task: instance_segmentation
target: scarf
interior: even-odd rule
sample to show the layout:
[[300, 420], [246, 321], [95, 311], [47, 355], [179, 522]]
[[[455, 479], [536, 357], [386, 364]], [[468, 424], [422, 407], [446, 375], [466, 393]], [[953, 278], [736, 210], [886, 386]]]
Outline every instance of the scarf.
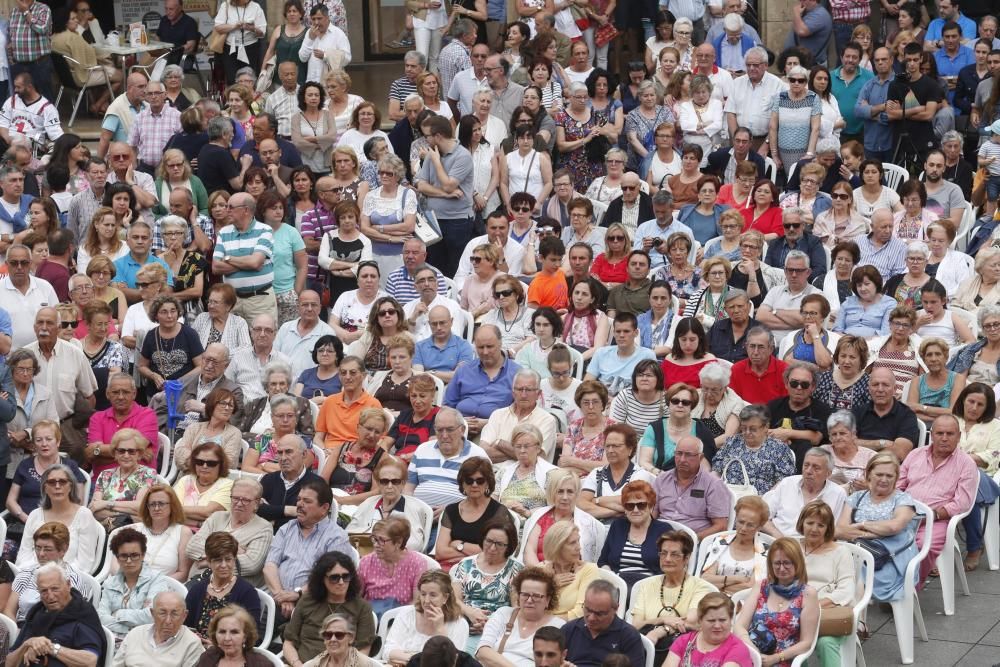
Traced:
[[767, 582], [764, 593], [765, 599], [770, 592], [772, 592], [787, 600], [792, 600], [802, 594], [805, 584], [801, 583], [797, 578], [791, 584], [784, 585], [774, 582]]
[[101, 653], [97, 664], [103, 664], [108, 649], [102, 624], [95, 608], [76, 590], [71, 590], [71, 600], [63, 609], [56, 611], [50, 611], [41, 603], [36, 604], [27, 614], [21, 635], [27, 638], [48, 636], [53, 628], [69, 623], [78, 622], [87, 626], [100, 638]]

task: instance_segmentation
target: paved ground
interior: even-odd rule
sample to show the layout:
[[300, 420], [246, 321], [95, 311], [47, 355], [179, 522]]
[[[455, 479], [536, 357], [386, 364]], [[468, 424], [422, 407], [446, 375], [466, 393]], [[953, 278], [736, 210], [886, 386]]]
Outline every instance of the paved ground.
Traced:
[[[940, 588], [935, 580], [919, 595], [930, 641], [925, 643], [917, 637], [915, 644], [915, 667], [944, 667], [958, 665], [965, 667], [992, 667], [1000, 662], [1000, 571], [988, 571], [985, 556], [977, 571], [968, 575], [971, 597], [956, 595], [956, 613], [952, 616], [944, 616]], [[900, 664], [899, 652], [891, 613], [885, 614], [874, 605], [869, 609], [868, 620], [872, 636], [863, 644], [864, 656], [869, 667]]]

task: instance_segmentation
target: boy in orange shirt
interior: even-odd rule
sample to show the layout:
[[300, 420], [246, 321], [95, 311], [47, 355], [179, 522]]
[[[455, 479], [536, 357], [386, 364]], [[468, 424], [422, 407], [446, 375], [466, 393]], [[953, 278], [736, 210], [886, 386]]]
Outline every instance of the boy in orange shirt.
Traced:
[[556, 310], [561, 315], [568, 311], [568, 289], [565, 276], [561, 269], [562, 260], [565, 253], [565, 247], [562, 241], [557, 237], [546, 236], [539, 242], [539, 254], [542, 258], [542, 268], [534, 277], [528, 289], [527, 298], [529, 307], [536, 308], [547, 306]]

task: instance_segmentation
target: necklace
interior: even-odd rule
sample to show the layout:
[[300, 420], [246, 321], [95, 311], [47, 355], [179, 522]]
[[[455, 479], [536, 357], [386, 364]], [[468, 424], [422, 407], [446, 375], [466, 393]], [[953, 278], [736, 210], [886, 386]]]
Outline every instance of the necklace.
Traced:
[[677, 596], [672, 605], [667, 605], [665, 598], [665, 593], [667, 580], [666, 576], [664, 576], [660, 591], [661, 609], [657, 616], [658, 617], [665, 611], [669, 612], [680, 618], [681, 615], [676, 608], [683, 596], [687, 578], [687, 576], [685, 575], [680, 586]]
[[521, 311], [521, 306], [519, 305], [514, 317], [508, 325], [505, 314], [502, 308], [498, 309], [502, 325], [505, 333], [509, 333], [513, 327], [518, 321], [520, 319]]
[[235, 582], [235, 578], [232, 578], [221, 586], [215, 586], [213, 582], [215, 578], [210, 578], [208, 585], [209, 590], [217, 596], [222, 597], [226, 590], [230, 588]]

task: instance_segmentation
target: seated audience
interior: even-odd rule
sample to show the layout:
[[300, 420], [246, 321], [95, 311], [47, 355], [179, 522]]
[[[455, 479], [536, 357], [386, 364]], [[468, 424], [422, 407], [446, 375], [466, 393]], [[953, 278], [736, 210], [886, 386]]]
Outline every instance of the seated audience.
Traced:
[[425, 533], [424, 512], [431, 511], [429, 507], [412, 496], [403, 496], [403, 488], [407, 478], [407, 464], [402, 459], [388, 455], [382, 457], [374, 472], [374, 477], [378, 482], [380, 493], [369, 498], [356, 508], [346, 529], [349, 534], [372, 533], [376, 522], [393, 517], [403, 518], [409, 525], [409, 536], [405, 545], [408, 549], [423, 551], [430, 536]]
[[875, 368], [870, 371], [868, 387], [871, 398], [871, 402], [851, 407], [857, 422], [858, 445], [872, 449], [878, 452], [888, 448], [902, 460], [920, 443], [916, 417], [911, 409], [895, 397], [895, 377], [889, 368]]
[[672, 528], [666, 521], [653, 520], [657, 497], [653, 488], [645, 481], [628, 482], [622, 489], [620, 497], [625, 516], [612, 520], [598, 562], [599, 566], [609, 569], [619, 575], [630, 587], [640, 580], [654, 575], [658, 567], [658, 537]]
[[296, 516], [296, 508], [299, 492], [311, 480], [325, 481], [309, 469], [306, 463], [307, 453], [303, 439], [297, 434], [284, 435], [277, 443], [276, 452], [279, 464], [279, 470], [265, 474], [260, 480], [262, 491], [261, 500], [256, 513], [272, 524], [275, 531]]
[[459, 492], [463, 495], [463, 499], [445, 506], [440, 516], [440, 523], [433, 555], [445, 569], [449, 569], [462, 558], [479, 553], [485, 523], [493, 519], [511, 521], [509, 513], [503, 505], [492, 497], [496, 484], [492, 466], [487, 459], [480, 457], [470, 457], [461, 464], [456, 477]]
[[522, 519], [527, 519], [533, 511], [546, 504], [545, 489], [547, 475], [557, 467], [541, 457], [543, 438], [541, 431], [535, 426], [529, 423], [516, 425], [510, 435], [511, 447], [516, 455], [515, 461], [500, 469], [500, 477], [497, 481], [496, 497], [513, 514], [518, 514]]
[[581, 550], [585, 559], [589, 562], [596, 562], [599, 552], [600, 534], [603, 530], [598, 521], [577, 506], [580, 489], [580, 479], [573, 471], [560, 468], [548, 475], [546, 482], [546, 496], [548, 504], [531, 515], [538, 518], [530, 530], [525, 530], [523, 555], [524, 565], [536, 565], [545, 559], [543, 545], [545, 534], [556, 523], [565, 520], [575, 523], [580, 530]]
[[188, 527], [195, 531], [212, 513], [231, 509], [230, 494], [233, 481], [228, 477], [229, 471], [228, 457], [221, 446], [210, 440], [194, 446], [190, 456], [191, 472], [178, 480], [173, 486], [173, 490], [180, 500]]
[[[486, 664], [494, 664], [501, 659], [516, 665], [531, 664], [537, 659], [538, 651], [533, 649], [534, 638], [541, 629], [547, 628], [556, 633], [565, 624], [563, 620], [552, 614], [557, 598], [557, 585], [552, 574], [543, 568], [531, 567], [520, 571], [512, 580], [511, 593], [517, 600], [517, 606], [509, 604], [493, 611], [486, 621], [475, 653], [478, 659]], [[515, 616], [519, 621], [511, 624]], [[511, 632], [505, 630], [509, 625]]]
[[558, 421], [539, 404], [541, 378], [538, 372], [523, 367], [515, 373], [512, 382], [512, 395], [513, 401], [509, 406], [497, 409], [489, 417], [480, 434], [480, 445], [487, 453], [494, 464], [517, 459], [510, 439], [513, 428], [521, 424], [533, 424], [543, 433], [542, 451], [546, 459], [551, 459], [555, 450]]
[[558, 597], [553, 613], [560, 618], [567, 619], [580, 618], [584, 616], [584, 593], [589, 583], [595, 579], [600, 578], [599, 569], [593, 561], [585, 560], [582, 556], [580, 541], [580, 531], [574, 523], [566, 520], [561, 520], [556, 522], [546, 534], [543, 543], [544, 560], [538, 564], [551, 573], [556, 581]]
[[675, 521], [681, 523], [695, 531], [699, 541], [726, 528], [731, 506], [731, 495], [723, 482], [702, 466], [704, 446], [703, 442], [694, 436], [685, 435], [678, 438], [674, 452], [675, 466], [659, 474], [651, 486], [656, 495], [656, 502], [653, 507], [653, 516], [662, 521]]
[[469, 636], [469, 625], [462, 616], [459, 601], [449, 576], [440, 570], [430, 570], [420, 576], [413, 606], [403, 607], [384, 639], [383, 656], [393, 663], [404, 664], [421, 651], [430, 637], [440, 635], [448, 637], [456, 647], [465, 646]]
[[192, 529], [185, 524], [185, 509], [172, 488], [165, 484], [157, 483], [148, 489], [141, 503], [138, 516], [139, 520], [133, 527], [147, 538], [147, 555], [145, 561], [147, 567], [183, 582], [187, 581], [191, 563], [186, 553], [186, 548], [192, 537]]
[[38, 552], [34, 544], [34, 533], [50, 521], [55, 521], [66, 525], [69, 530], [70, 538], [64, 560], [82, 572], [91, 573], [98, 565], [102, 554], [98, 553], [99, 531], [103, 530], [95, 520], [90, 510], [83, 506], [71, 469], [61, 462], [51, 466], [41, 474], [42, 493], [40, 506], [27, 517], [17, 556], [16, 564], [19, 570], [31, 569], [39, 563]]
[[378, 616], [395, 607], [412, 604], [417, 581], [422, 573], [428, 569], [428, 560], [423, 554], [407, 547], [410, 536], [410, 523], [397, 516], [392, 516], [375, 522], [370, 531], [372, 552], [362, 557], [357, 569], [357, 574], [361, 587], [361, 594]]
[[630, 513], [624, 508], [622, 495], [626, 486], [631, 482], [652, 484], [655, 478], [652, 474], [634, 463], [638, 442], [636, 431], [626, 424], [609, 423], [603, 432], [604, 444], [604, 455], [608, 465], [594, 467], [582, 481], [580, 494], [577, 503], [579, 508], [606, 524], [628, 517]]
[[255, 622], [250, 613], [238, 604], [230, 604], [217, 612], [212, 618], [207, 630], [207, 648], [195, 667], [220, 667], [238, 661], [246, 667], [266, 667], [271, 664], [267, 657], [256, 652], [254, 648], [258, 640], [259, 632]]
[[95, 594], [88, 582], [82, 575], [90, 573], [80, 570], [64, 560], [70, 545], [71, 536], [68, 528], [60, 522], [52, 521], [40, 526], [34, 535], [34, 548], [37, 558], [37, 565], [23, 569], [13, 578], [8, 599], [3, 610], [4, 615], [20, 623], [24, 621], [27, 614], [40, 600], [35, 574], [40, 567], [52, 563], [58, 565], [65, 570], [73, 587], [89, 599]]
[[152, 600], [151, 611], [152, 623], [139, 625], [131, 629], [120, 644], [115, 655], [114, 667], [171, 667], [184, 664], [197, 664], [205, 648], [200, 638], [184, 624], [187, 613], [184, 598], [172, 589], [158, 593]]
[[118, 564], [118, 572], [102, 582], [101, 600], [98, 611], [102, 624], [113, 632], [119, 643], [133, 628], [154, 622], [153, 604], [159, 592], [170, 589], [163, 574], [145, 565], [147, 541], [145, 536], [132, 528], [126, 527], [114, 533], [110, 541], [110, 552]]
[[131, 428], [124, 428], [116, 433], [111, 439], [111, 450], [118, 465], [113, 468], [106, 469], [99, 474], [94, 485], [94, 493], [89, 507], [94, 516], [108, 531], [132, 522], [138, 516], [143, 497], [150, 487], [157, 482], [156, 470], [140, 464], [140, 460], [145, 459], [150, 443], [139, 431]]
[[753, 581], [763, 576], [766, 570], [765, 552], [767, 547], [761, 536], [761, 530], [767, 521], [770, 513], [767, 503], [759, 496], [745, 496], [737, 500], [734, 509], [735, 517], [733, 530], [723, 531], [712, 536], [700, 574], [701, 578], [717, 587], [719, 591], [728, 595], [748, 589]]
[[320, 636], [323, 641], [324, 651], [311, 660], [305, 663], [303, 667], [337, 667], [350, 665], [356, 667], [379, 667], [380, 663], [369, 658], [354, 647], [357, 633], [357, 627], [355, 621], [350, 616], [337, 612], [325, 617], [320, 628]]
[[728, 484], [751, 483], [759, 495], [769, 492], [779, 481], [795, 473], [795, 457], [788, 445], [769, 434], [770, 413], [765, 405], [749, 405], [740, 411], [740, 433], [730, 438], [712, 459], [712, 469]]
[[422, 444], [417, 448], [409, 464], [406, 485], [403, 490], [404, 495], [418, 498], [437, 511], [441, 511], [448, 504], [462, 500], [463, 496], [458, 484], [458, 469], [468, 458], [479, 457], [490, 461], [484, 450], [466, 439], [465, 423], [458, 411], [452, 408], [441, 408], [435, 418], [435, 431], [437, 438]]
[[189, 588], [186, 600], [188, 612], [185, 625], [193, 630], [204, 639], [210, 639], [209, 625], [215, 615], [228, 605], [237, 604], [249, 612], [253, 616], [257, 631], [263, 631], [263, 621], [261, 605], [256, 589], [239, 575], [237, 561], [239, 544], [233, 536], [225, 532], [218, 532], [209, 536], [206, 541], [206, 555], [209, 565], [209, 574], [193, 582]]

